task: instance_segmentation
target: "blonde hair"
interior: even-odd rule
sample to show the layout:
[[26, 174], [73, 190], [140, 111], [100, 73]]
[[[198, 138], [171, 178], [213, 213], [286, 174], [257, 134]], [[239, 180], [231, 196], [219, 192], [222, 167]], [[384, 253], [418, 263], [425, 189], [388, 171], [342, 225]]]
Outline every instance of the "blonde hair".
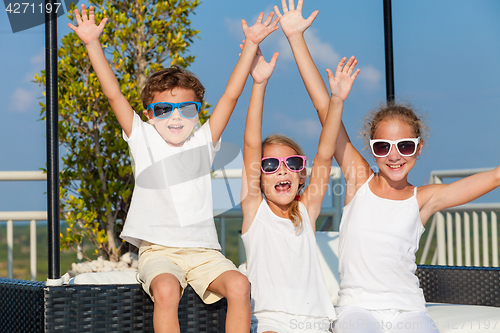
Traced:
[[[295, 151], [297, 155], [305, 155], [305, 154], [301, 147], [292, 139], [283, 135], [277, 134], [267, 136], [262, 143], [262, 153], [264, 150], [265, 146], [272, 145], [280, 145], [287, 146], [291, 148]], [[289, 218], [293, 224], [294, 227], [299, 227], [298, 232], [302, 229], [302, 225], [303, 223], [299, 208], [299, 200], [294, 200], [288, 204], [288, 212]], [[297, 195], [300, 195], [302, 191], [305, 187], [305, 184], [299, 184]]]
[[424, 123], [421, 116], [417, 115], [413, 107], [408, 103], [389, 103], [387, 104], [383, 104], [371, 112], [366, 116], [364, 125], [360, 134], [364, 139], [365, 146], [369, 149], [369, 140], [373, 138], [380, 123], [385, 120], [398, 120], [408, 124], [411, 127], [415, 137], [420, 137], [425, 141], [428, 135], [428, 131], [427, 127]]

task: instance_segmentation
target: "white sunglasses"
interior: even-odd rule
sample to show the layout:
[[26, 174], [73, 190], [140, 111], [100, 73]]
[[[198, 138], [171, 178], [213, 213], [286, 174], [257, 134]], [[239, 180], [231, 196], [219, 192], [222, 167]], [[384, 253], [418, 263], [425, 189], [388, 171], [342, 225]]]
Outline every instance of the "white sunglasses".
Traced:
[[417, 147], [421, 140], [419, 136], [418, 138], [406, 138], [394, 141], [381, 139], [370, 140], [370, 145], [372, 152], [375, 157], [384, 157], [388, 156], [390, 152], [393, 145], [395, 146], [398, 152], [402, 156], [411, 156], [415, 154], [417, 150]]

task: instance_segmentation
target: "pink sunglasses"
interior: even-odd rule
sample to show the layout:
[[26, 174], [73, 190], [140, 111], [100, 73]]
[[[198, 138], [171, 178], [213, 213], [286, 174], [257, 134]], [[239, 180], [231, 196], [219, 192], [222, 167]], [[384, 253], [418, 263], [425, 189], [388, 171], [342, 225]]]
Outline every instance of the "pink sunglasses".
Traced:
[[261, 163], [261, 169], [263, 173], [270, 174], [274, 173], [278, 171], [282, 162], [284, 162], [286, 166], [290, 171], [295, 172], [299, 172], [304, 169], [306, 160], [306, 156], [298, 155], [292, 155], [292, 156], [277, 158], [279, 157], [266, 157], [262, 158]]

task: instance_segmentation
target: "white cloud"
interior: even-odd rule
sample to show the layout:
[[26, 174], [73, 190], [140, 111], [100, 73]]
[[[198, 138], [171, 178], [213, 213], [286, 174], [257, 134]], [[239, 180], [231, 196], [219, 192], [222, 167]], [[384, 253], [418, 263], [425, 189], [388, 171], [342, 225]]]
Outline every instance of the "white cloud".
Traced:
[[[320, 67], [324, 67], [335, 68], [337, 63], [339, 62], [341, 58], [339, 54], [334, 50], [333, 46], [323, 41], [318, 37], [318, 32], [314, 29], [310, 28], [305, 32], [304, 37], [305, 39], [312, 57], [317, 65]], [[285, 36], [281, 33], [281, 37], [277, 43], [279, 48], [280, 54], [284, 60], [293, 60], [293, 55], [290, 48], [289, 44]]]
[[244, 37], [241, 26], [241, 20], [239, 19], [234, 19], [227, 17], [225, 19], [225, 24], [228, 30], [229, 34], [230, 34], [235, 37], [239, 38], [244, 39]]
[[30, 59], [30, 63], [37, 66], [44, 65], [45, 63], [45, 48], [42, 48], [39, 52], [39, 53], [35, 55]]
[[317, 139], [319, 133], [321, 133], [322, 128], [318, 118], [305, 118], [301, 119], [293, 118], [282, 113], [273, 113], [273, 119], [279, 120], [279, 121], [284, 133], [290, 133], [295, 137], [299, 132], [301, 136], [310, 139]]
[[334, 50], [333, 46], [327, 43], [321, 41], [317, 34], [315, 29], [309, 29], [305, 32], [304, 36], [312, 56], [315, 61], [325, 66], [329, 66], [334, 69], [341, 58], [339, 54]]
[[[326, 42], [322, 41], [317, 30], [310, 28], [303, 34], [312, 57], [321, 73], [328, 67], [334, 71], [341, 58], [340, 54], [336, 52], [333, 46]], [[271, 54], [277, 51], [281, 54], [277, 65], [285, 61], [294, 61], [290, 46], [284, 34], [280, 31], [276, 31], [267, 37], [263, 43], [263, 51], [267, 58], [266, 53]], [[361, 67], [361, 73], [357, 80], [361, 82], [362, 86], [366, 89], [373, 90], [380, 88], [383, 76], [382, 73], [372, 66]], [[239, 38], [243, 38], [241, 27], [241, 22], [239, 19], [225, 18], [226, 26], [230, 34]], [[257, 15], [247, 22], [250, 25], [254, 23], [257, 18]], [[268, 14], [271, 9], [269, 7], [266, 13]]]
[[[30, 91], [22, 88], [17, 88], [12, 95], [10, 103], [10, 110], [21, 113], [26, 112], [33, 108], [36, 104], [36, 101], [40, 94], [34, 90]], [[36, 108], [37, 112], [39, 111], [39, 107]]]
[[372, 66], [366, 66], [368, 67], [364, 67], [360, 68], [360, 74], [358, 78], [364, 87], [368, 89], [376, 89], [380, 88], [381, 83], [382, 79], [382, 73], [380, 73], [377, 69]]
[[318, 137], [318, 133], [321, 133], [322, 128], [320, 124], [319, 119], [303, 119], [300, 123], [296, 122], [293, 127], [295, 130], [300, 126], [301, 126], [302, 132], [309, 138], [316, 138]]

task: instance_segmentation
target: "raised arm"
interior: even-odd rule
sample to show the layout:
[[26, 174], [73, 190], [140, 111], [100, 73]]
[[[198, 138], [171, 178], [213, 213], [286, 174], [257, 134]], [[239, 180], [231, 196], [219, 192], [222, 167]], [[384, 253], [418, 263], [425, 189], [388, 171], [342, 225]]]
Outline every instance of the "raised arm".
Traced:
[[427, 185], [420, 188], [417, 193], [417, 197], [420, 207], [420, 213], [423, 224], [435, 213], [441, 210], [452, 207], [468, 203], [495, 189], [500, 186], [500, 165], [498, 167], [492, 170], [476, 174], [462, 179], [449, 184], [437, 184]]
[[289, 42], [300, 73], [311, 99], [317, 111], [322, 125], [324, 124], [329, 103], [329, 94], [326, 86], [310, 54], [304, 38], [304, 32], [310, 27], [320, 11], [315, 11], [305, 20], [302, 13], [303, 0], [299, 0], [297, 4], [297, 8], [294, 8], [294, 0], [289, 1], [290, 5], [288, 8], [286, 0], [282, 0], [282, 5], [283, 15], [279, 10], [278, 6], [274, 6], [275, 13], [280, 19], [280, 25], [282, 30]]
[[[330, 96], [326, 86], [312, 58], [305, 41], [304, 36], [304, 32], [311, 26], [319, 11], [315, 11], [305, 20], [302, 15], [303, 0], [299, 0], [295, 9], [293, 0], [289, 0], [289, 7], [286, 3], [286, 0], [282, 0], [283, 15], [277, 6], [273, 7], [280, 20], [280, 24], [281, 28], [288, 40], [290, 45], [301, 76], [308, 93], [318, 114], [321, 124], [324, 125], [325, 120], [330, 101]], [[336, 141], [335, 158], [341, 168], [347, 184], [348, 191], [346, 191], [345, 204], [347, 204], [359, 186], [365, 182], [372, 172], [370, 166], [362, 156], [352, 144], [342, 122], [339, 131], [339, 136]], [[347, 66], [356, 66], [356, 60], [352, 56], [347, 62]], [[347, 95], [338, 97], [345, 99]]]
[[344, 93], [349, 93], [353, 83], [359, 73], [359, 69], [353, 72], [354, 67], [345, 65], [345, 57], [337, 67], [335, 75], [328, 68], [327, 70], [331, 94], [327, 115], [320, 137], [318, 146], [318, 150], [313, 163], [309, 184], [301, 198], [301, 202], [303, 202], [307, 209], [313, 230], [315, 230], [316, 220], [321, 210], [322, 202], [328, 188], [330, 173], [333, 157], [337, 147], [336, 142], [339, 136], [340, 131], [344, 100], [338, 96]]
[[247, 115], [244, 136], [243, 165], [241, 197], [242, 199], [241, 206], [243, 213], [243, 220], [242, 233], [246, 232], [250, 226], [256, 214], [258, 207], [263, 199], [261, 192], [260, 179], [261, 172], [260, 167], [262, 154], [261, 150], [262, 142], [262, 120], [265, 91], [268, 81], [273, 72], [279, 53], [275, 53], [269, 63], [266, 62], [261, 52], [260, 48], [258, 48], [254, 58], [250, 72], [254, 80]]
[[75, 15], [77, 27], [68, 22], [68, 26], [75, 32], [85, 45], [91, 62], [104, 94], [107, 98], [114, 113], [119, 123], [127, 136], [131, 134], [133, 118], [133, 110], [128, 102], [121, 92], [120, 87], [115, 75], [110, 66], [105, 56], [98, 38], [100, 37], [108, 18], [104, 18], [99, 25], [95, 24], [94, 8], [90, 5], [89, 10], [89, 15], [87, 16], [85, 5], [81, 4], [81, 17], [78, 9], [75, 9]]
[[243, 90], [250, 71], [250, 69], [259, 45], [269, 34], [278, 29], [277, 24], [279, 20], [277, 17], [273, 22], [274, 13], [270, 13], [266, 20], [263, 22], [264, 13], [260, 13], [259, 17], [254, 25], [249, 28], [245, 20], [242, 20], [242, 27], [245, 37], [244, 45], [238, 61], [229, 79], [225, 90], [222, 96], [216, 105], [210, 119], [209, 123], [212, 135], [213, 142], [217, 142], [222, 134], [230, 118], [238, 100]]

